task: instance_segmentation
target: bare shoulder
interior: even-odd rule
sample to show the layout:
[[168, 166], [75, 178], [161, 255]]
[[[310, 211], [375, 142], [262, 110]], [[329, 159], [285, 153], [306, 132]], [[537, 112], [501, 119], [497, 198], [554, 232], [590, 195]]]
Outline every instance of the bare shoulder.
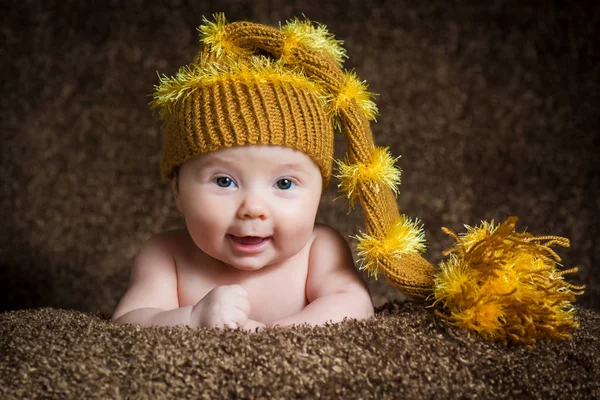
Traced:
[[167, 231], [157, 234], [145, 242], [138, 251], [133, 265], [131, 277], [132, 281], [145, 280], [156, 278], [157, 274], [163, 277], [166, 274], [174, 273], [176, 255], [186, 247], [186, 241], [191, 240], [184, 229]]
[[311, 245], [310, 254], [310, 263], [309, 267], [323, 269], [332, 269], [341, 270], [339, 269], [355, 270], [350, 247], [345, 238], [335, 229], [330, 226], [323, 224], [316, 224], [314, 231], [314, 238]]
[[329, 249], [329, 251], [350, 251], [350, 247], [345, 239], [337, 230], [330, 226], [325, 224], [315, 224], [314, 233], [314, 237], [311, 249], [322, 248]]
[[177, 282], [176, 268], [173, 253], [178, 239], [181, 239], [181, 232], [170, 231], [156, 235], [144, 243], [138, 251], [132, 267], [128, 289], [115, 310], [113, 316], [113, 321], [133, 310], [140, 308], [151, 308], [172, 309], [178, 307]]
[[361, 278], [354, 264], [350, 247], [342, 235], [336, 230], [329, 226], [320, 224], [315, 226], [315, 235], [311, 247], [309, 261], [309, 273], [307, 281], [307, 295], [310, 300], [330, 293], [355, 290], [365, 291], [365, 285]]
[[345, 310], [342, 316], [357, 316], [361, 318], [373, 315], [373, 306], [368, 287], [361, 277], [354, 263], [349, 245], [343, 236], [336, 230], [326, 225], [317, 225], [315, 229], [315, 235], [311, 248], [309, 263], [309, 270], [306, 287], [306, 296], [310, 303], [324, 297], [338, 295], [347, 295], [343, 297], [337, 297], [338, 310]]

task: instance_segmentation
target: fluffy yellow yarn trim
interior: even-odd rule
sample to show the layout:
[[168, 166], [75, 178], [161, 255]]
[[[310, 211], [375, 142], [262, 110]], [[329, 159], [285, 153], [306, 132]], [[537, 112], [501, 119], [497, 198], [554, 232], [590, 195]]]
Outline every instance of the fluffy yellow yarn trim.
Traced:
[[228, 80], [249, 85], [269, 83], [277, 85], [290, 84], [299, 89], [314, 93], [319, 98], [323, 98], [323, 88], [304, 75], [301, 71], [284, 67], [280, 61], [274, 61], [261, 57], [254, 57], [248, 62], [223, 63], [217, 62], [208, 62], [183, 66], [174, 77], [159, 76], [159, 84], [155, 85], [154, 99], [151, 103], [152, 108], [164, 107], [160, 112], [169, 112], [172, 105], [193, 93], [196, 89], [217, 84], [221, 81]]
[[445, 232], [454, 237], [456, 241], [455, 247], [445, 253], [451, 257], [440, 264], [440, 271], [435, 278], [434, 305], [441, 306], [443, 311], [435, 311], [455, 325], [476, 331], [486, 339], [499, 341], [503, 343], [517, 343], [530, 345], [541, 339], [564, 339], [570, 337], [570, 330], [579, 325], [574, 319], [574, 310], [571, 302], [582, 293], [585, 286], [575, 286], [564, 280], [564, 275], [577, 271], [577, 268], [559, 271], [557, 267], [560, 257], [549, 247], [556, 244], [567, 248], [570, 242], [565, 238], [554, 236], [535, 237], [528, 233], [515, 233], [516, 217], [510, 217], [501, 225], [485, 222], [474, 228], [466, 226], [468, 233], [460, 235], [444, 228]]
[[251, 52], [238, 46], [229, 39], [226, 32], [225, 27], [228, 23], [223, 13], [217, 13], [213, 15], [215, 21], [210, 21], [205, 17], [203, 17], [204, 24], [197, 28], [200, 33], [200, 41], [206, 45], [210, 46], [212, 52], [219, 57], [225, 54], [230, 55], [243, 55], [250, 56]]
[[337, 160], [336, 161], [338, 173], [336, 176], [341, 181], [338, 185], [347, 195], [350, 207], [352, 208], [357, 197], [359, 185], [372, 185], [377, 194], [384, 187], [389, 187], [397, 195], [399, 191], [398, 187], [401, 181], [401, 169], [394, 164], [400, 157], [393, 158], [388, 149], [390, 148], [375, 147], [369, 164], [359, 162], [352, 164]]
[[326, 98], [326, 102], [329, 107], [330, 112], [334, 118], [336, 128], [341, 131], [341, 125], [338, 116], [342, 110], [347, 108], [354, 101], [365, 116], [369, 121], [374, 121], [378, 113], [378, 108], [373, 100], [374, 94], [368, 91], [368, 86], [366, 81], [360, 81], [354, 71], [346, 71], [343, 85], [337, 93], [329, 94]]
[[384, 261], [393, 258], [401, 258], [404, 254], [424, 252], [426, 247], [424, 231], [418, 219], [412, 220], [405, 215], [401, 215], [394, 225], [392, 225], [388, 231], [385, 238], [380, 239], [363, 233], [354, 237], [358, 240], [357, 249], [357, 254], [359, 258], [360, 269], [365, 270], [376, 279]]
[[312, 50], [316, 50], [326, 54], [335, 60], [337, 64], [341, 66], [343, 61], [347, 57], [345, 49], [342, 47], [343, 41], [336, 40], [333, 34], [329, 33], [325, 25], [316, 23], [308, 19], [302, 20], [295, 18], [295, 19], [287, 21], [285, 25], [280, 26], [280, 30], [284, 33], [286, 37], [282, 51], [281, 59], [288, 63], [295, 63], [293, 50], [300, 45]]

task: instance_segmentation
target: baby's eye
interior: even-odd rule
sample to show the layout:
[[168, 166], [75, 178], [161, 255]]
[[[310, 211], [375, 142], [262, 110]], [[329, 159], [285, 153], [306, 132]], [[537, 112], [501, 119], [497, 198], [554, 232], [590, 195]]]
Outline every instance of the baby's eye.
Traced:
[[225, 176], [221, 176], [214, 179], [213, 182], [217, 184], [220, 187], [227, 188], [232, 186], [232, 184], [234, 184], [233, 180], [230, 178]]
[[294, 187], [296, 185], [295, 184], [292, 180], [283, 178], [277, 181], [276, 186], [279, 189], [284, 190], [288, 190]]

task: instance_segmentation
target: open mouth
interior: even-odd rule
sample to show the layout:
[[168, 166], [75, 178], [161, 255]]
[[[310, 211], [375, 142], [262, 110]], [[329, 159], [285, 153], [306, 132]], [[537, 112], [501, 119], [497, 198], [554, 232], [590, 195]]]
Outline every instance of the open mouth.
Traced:
[[226, 236], [229, 238], [232, 245], [236, 250], [247, 253], [253, 253], [261, 251], [268, 243], [271, 238], [269, 237], [245, 236], [242, 237], [229, 234]]
[[260, 243], [265, 240], [265, 238], [252, 236], [239, 237], [235, 236], [232, 235], [232, 238], [238, 242], [245, 245], [251, 245]]

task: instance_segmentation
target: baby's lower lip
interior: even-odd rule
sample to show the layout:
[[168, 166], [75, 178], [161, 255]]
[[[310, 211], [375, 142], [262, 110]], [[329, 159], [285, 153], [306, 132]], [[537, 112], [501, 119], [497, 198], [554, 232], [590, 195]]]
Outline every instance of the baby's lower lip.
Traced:
[[270, 237], [263, 238], [255, 237], [239, 237], [229, 234], [227, 236], [234, 249], [244, 253], [256, 253], [262, 251], [270, 241]]

